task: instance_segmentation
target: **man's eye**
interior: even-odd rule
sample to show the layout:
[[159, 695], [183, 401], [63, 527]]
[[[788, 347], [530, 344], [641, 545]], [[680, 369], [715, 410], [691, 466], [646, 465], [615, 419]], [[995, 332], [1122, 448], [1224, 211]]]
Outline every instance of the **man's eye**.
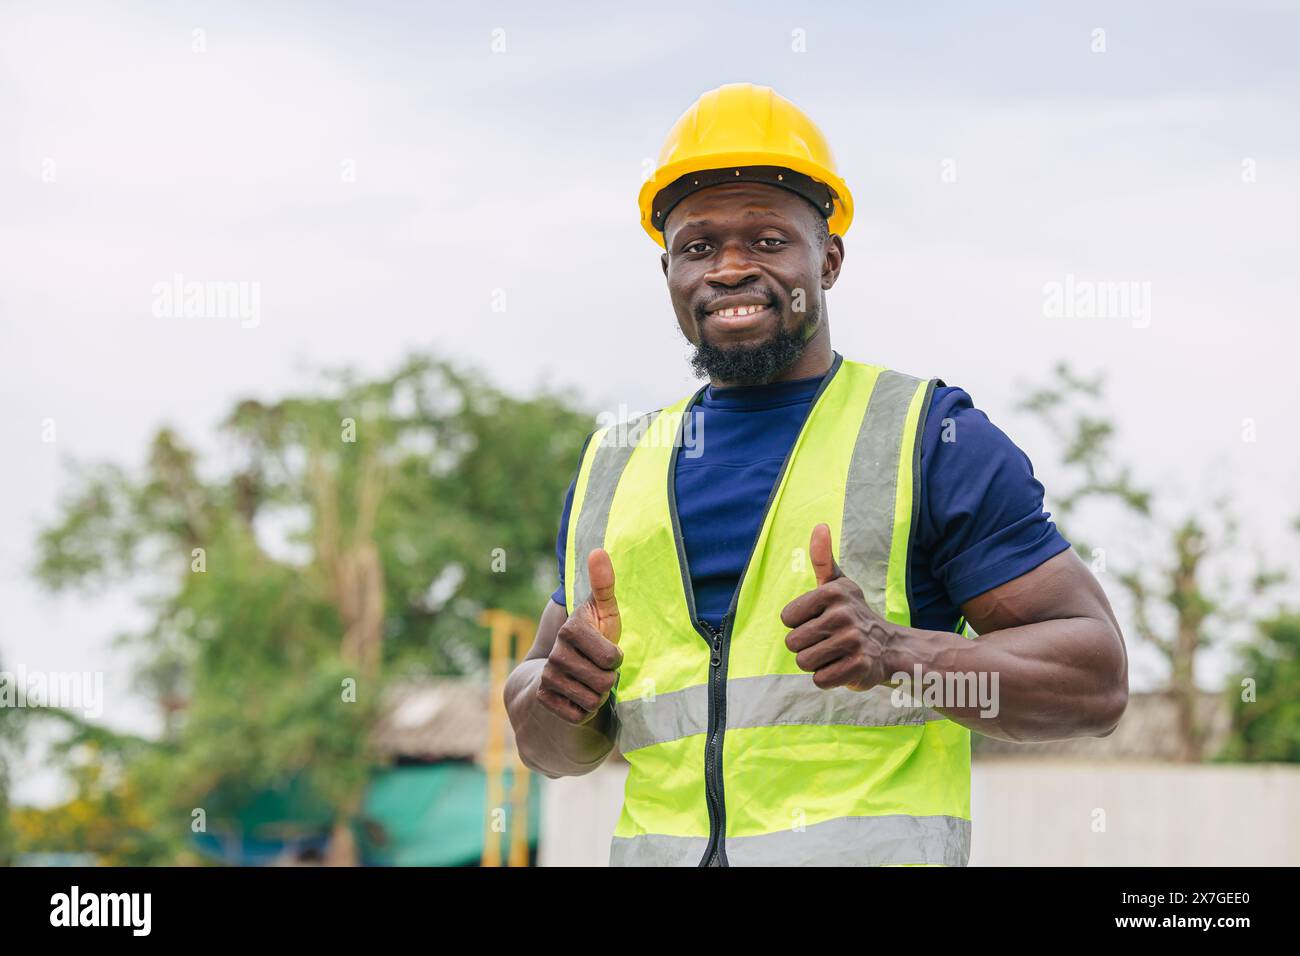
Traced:
[[693, 242], [682, 250], [684, 253], [701, 252], [705, 250], [708, 246], [708, 242], [702, 241]]
[[763, 237], [758, 240], [759, 243], [772, 243], [773, 245], [767, 248], [774, 248], [774, 247], [786, 244], [786, 240], [775, 237]]

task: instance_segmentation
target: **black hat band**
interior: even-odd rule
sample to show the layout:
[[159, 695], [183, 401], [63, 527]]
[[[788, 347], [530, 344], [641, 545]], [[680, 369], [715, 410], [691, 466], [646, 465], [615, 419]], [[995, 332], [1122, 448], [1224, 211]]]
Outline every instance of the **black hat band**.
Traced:
[[784, 167], [774, 166], [743, 166], [699, 171], [683, 175], [657, 193], [653, 201], [653, 225], [662, 232], [666, 221], [673, 208], [689, 195], [702, 189], [730, 182], [754, 182], [776, 186], [795, 193], [813, 204], [824, 217], [828, 220], [834, 211], [835, 192], [825, 184], [806, 175]]

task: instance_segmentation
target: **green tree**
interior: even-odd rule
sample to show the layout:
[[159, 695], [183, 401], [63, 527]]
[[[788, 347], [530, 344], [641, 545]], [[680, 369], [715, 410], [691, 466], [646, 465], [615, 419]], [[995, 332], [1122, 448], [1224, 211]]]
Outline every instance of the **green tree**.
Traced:
[[126, 776], [120, 754], [104, 751], [94, 743], [81, 743], [70, 746], [76, 754], [61, 754], [73, 786], [73, 797], [49, 808], [13, 807], [12, 821], [15, 849], [21, 853], [74, 852], [92, 854], [100, 865], [140, 865], [182, 858], [183, 848], [167, 830], [158, 827], [146, 809], [150, 802], [137, 783]]
[[[10, 795], [13, 776], [12, 766], [21, 751], [24, 713], [17, 708], [0, 705], [0, 866], [10, 865], [15, 850], [14, 837], [10, 813]], [[0, 674], [4, 666], [0, 661]]]
[[1260, 622], [1256, 639], [1241, 650], [1242, 663], [1238, 684], [1230, 686], [1228, 698], [1232, 709], [1232, 736], [1222, 755], [1223, 759], [1242, 761], [1300, 762], [1300, 613], [1289, 611]]
[[477, 618], [487, 606], [534, 615], [554, 579], [554, 533], [564, 490], [592, 420], [562, 394], [512, 397], [473, 373], [429, 357], [416, 357], [390, 376], [365, 381], [346, 371], [328, 374], [312, 394], [237, 403], [222, 427], [227, 453], [204, 460], [170, 428], [158, 431], [139, 475], [113, 463], [82, 469], [57, 521], [40, 534], [38, 576], [51, 589], [88, 589], [126, 581], [150, 584], [151, 625], [122, 639], [142, 660], [136, 686], [158, 704], [164, 725], [161, 741], [127, 760], [130, 791], [141, 795], [141, 813], [183, 841], [197, 808], [212, 820], [260, 790], [293, 778], [336, 808], [330, 862], [355, 862], [354, 829], [373, 757], [367, 741], [386, 679], [399, 675], [481, 673], [488, 639]]
[[[1112, 447], [1116, 429], [1104, 406], [1104, 377], [1080, 377], [1065, 363], [1059, 363], [1051, 382], [1031, 389], [1018, 407], [1040, 419], [1059, 444], [1062, 463], [1071, 480], [1054, 489], [1051, 502], [1061, 529], [1096, 571], [1111, 571], [1128, 598], [1132, 627], [1139, 638], [1159, 652], [1168, 666], [1167, 693], [1176, 709], [1180, 760], [1190, 762], [1204, 759], [1208, 732], [1196, 678], [1198, 652], [1240, 631], [1260, 600], [1285, 578], [1257, 557], [1253, 574], [1241, 572], [1237, 521], [1226, 500], [1217, 500], [1201, 513], [1184, 513], [1171, 519], [1157, 511], [1152, 491], [1136, 483], [1130, 467], [1117, 461]], [[1131, 560], [1117, 568], [1114, 549], [1097, 548], [1085, 535], [1083, 512], [1088, 503], [1118, 504], [1129, 542], [1155, 543], [1155, 558]], [[1212, 574], [1211, 567], [1217, 557], [1221, 574]]]

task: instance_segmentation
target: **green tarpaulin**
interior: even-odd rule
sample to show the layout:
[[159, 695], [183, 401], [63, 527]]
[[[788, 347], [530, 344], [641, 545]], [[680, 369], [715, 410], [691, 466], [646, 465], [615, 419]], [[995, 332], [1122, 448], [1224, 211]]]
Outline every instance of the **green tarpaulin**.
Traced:
[[[476, 865], [481, 859], [488, 814], [485, 771], [474, 763], [448, 762], [439, 764], [398, 766], [374, 771], [365, 798], [362, 824], [356, 827], [364, 864], [383, 866], [443, 866]], [[258, 866], [307, 851], [319, 856], [327, 843], [332, 821], [332, 811], [295, 781], [241, 801], [228, 801], [230, 808], [212, 815], [210, 831], [193, 835], [194, 846], [207, 855], [231, 865]], [[528, 826], [530, 848], [536, 851], [542, 778], [532, 774], [529, 781]], [[501, 851], [503, 863], [507, 859], [510, 833], [509, 804], [512, 775], [508, 769], [504, 775]]]
[[[381, 827], [387, 836], [387, 845], [373, 845], [366, 839], [366, 862], [379, 865], [416, 866], [449, 866], [475, 864], [481, 859], [487, 814], [486, 775], [479, 766], [466, 763], [448, 763], [425, 766], [401, 766], [377, 772], [370, 784], [363, 815]], [[528, 828], [530, 846], [536, 848], [540, 815], [540, 778], [532, 774], [529, 781]], [[512, 776], [508, 769], [505, 774], [502, 855], [503, 862], [509, 852], [509, 798]]]

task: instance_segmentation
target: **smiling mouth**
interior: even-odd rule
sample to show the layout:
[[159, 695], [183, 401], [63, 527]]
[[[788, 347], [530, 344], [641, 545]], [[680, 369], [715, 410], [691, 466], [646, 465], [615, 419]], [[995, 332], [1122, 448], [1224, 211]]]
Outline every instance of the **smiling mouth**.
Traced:
[[712, 318], [720, 317], [724, 318], [741, 317], [758, 313], [767, 309], [768, 304], [753, 304], [747, 305], [713, 310], [706, 312], [706, 316]]
[[770, 318], [774, 311], [771, 303], [735, 306], [705, 311], [705, 322], [707, 326], [726, 331], [742, 331], [758, 326]]

